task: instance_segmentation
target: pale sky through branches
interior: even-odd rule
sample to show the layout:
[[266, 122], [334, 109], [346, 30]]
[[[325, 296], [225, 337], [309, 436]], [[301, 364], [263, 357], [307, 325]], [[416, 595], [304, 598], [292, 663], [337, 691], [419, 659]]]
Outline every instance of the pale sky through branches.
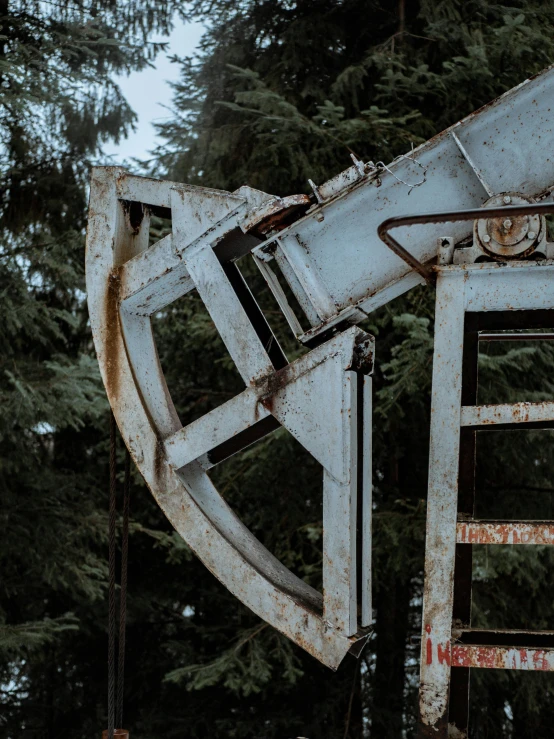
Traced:
[[118, 76], [116, 80], [129, 103], [138, 116], [136, 131], [118, 144], [111, 143], [104, 145], [104, 151], [111, 164], [117, 165], [134, 157], [144, 160], [150, 158], [150, 153], [160, 141], [152, 123], [170, 117], [167, 107], [171, 107], [172, 91], [169, 82], [178, 80], [180, 66], [170, 62], [168, 57], [175, 55], [182, 57], [189, 56], [194, 52], [200, 41], [204, 28], [200, 22], [184, 23], [176, 17], [174, 29], [168, 38], [160, 36], [153, 38], [154, 41], [168, 41], [167, 51], [159, 54], [154, 62], [155, 68], [148, 67], [142, 71], [133, 72], [130, 76]]

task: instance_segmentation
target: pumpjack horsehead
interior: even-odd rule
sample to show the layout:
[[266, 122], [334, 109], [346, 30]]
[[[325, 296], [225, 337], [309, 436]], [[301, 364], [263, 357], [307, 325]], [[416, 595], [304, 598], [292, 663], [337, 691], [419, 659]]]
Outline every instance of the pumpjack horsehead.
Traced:
[[[373, 337], [357, 327], [370, 313], [422, 282], [437, 288], [420, 686], [420, 736], [467, 736], [467, 700], [471, 668], [554, 670], [554, 635], [471, 629], [471, 543], [554, 544], [554, 528], [547, 522], [477, 521], [474, 516], [474, 484], [459, 459], [471, 457], [477, 430], [525, 424], [553, 427], [554, 403], [477, 406], [476, 369], [478, 341], [519, 337], [507, 329], [554, 327], [554, 246], [547, 241], [545, 214], [553, 213], [554, 168], [553, 163], [554, 69], [547, 69], [389, 165], [358, 161], [308, 195], [278, 197], [244, 186], [229, 192], [134, 176], [117, 167], [96, 167], [92, 174], [86, 262], [88, 299], [95, 346], [109, 401], [128, 451], [167, 518], [209, 570], [252, 611], [333, 670], [349, 652], [359, 654], [371, 630], [371, 519], [372, 515], [371, 446]], [[283, 425], [323, 467], [323, 589], [320, 593], [292, 573], [259, 542], [221, 496], [207, 474], [211, 468]], [[197, 290], [245, 384], [241, 393], [184, 427], [176, 412], [161, 369], [150, 318], [193, 289]], [[290, 363], [239, 270], [238, 259], [251, 255], [297, 339], [311, 350]], [[171, 233], [150, 246], [150, 216], [171, 218]], [[298, 304], [293, 308], [286, 296], [292, 292]]]

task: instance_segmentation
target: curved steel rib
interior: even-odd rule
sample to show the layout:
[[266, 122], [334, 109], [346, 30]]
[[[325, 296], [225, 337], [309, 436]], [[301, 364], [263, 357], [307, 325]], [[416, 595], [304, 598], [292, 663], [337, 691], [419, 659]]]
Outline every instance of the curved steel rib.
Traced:
[[[93, 171], [86, 259], [90, 318], [99, 363], [109, 399], [123, 437], [143, 477], [170, 522], [209, 569], [248, 607], [334, 670], [348, 651], [366, 641], [361, 628], [371, 622], [369, 566], [364, 568], [358, 585], [357, 529], [365, 530], [364, 561], [369, 565], [370, 486], [369, 439], [372, 338], [354, 327], [279, 371], [275, 369], [219, 262], [215, 248], [233, 233], [249, 208], [244, 189], [235, 194], [191, 188], [128, 176], [116, 168], [98, 168]], [[324, 591], [319, 593], [288, 570], [249, 531], [221, 497], [206, 473], [222, 457], [213, 452], [255, 427], [263, 434], [280, 425], [285, 426], [322, 464], [324, 471]], [[149, 316], [193, 288], [198, 290], [244, 380], [245, 391], [184, 429], [171, 399], [157, 355]], [[148, 247], [149, 211], [160, 207], [172, 209], [172, 235]], [[362, 523], [356, 520], [359, 508], [364, 510]]]

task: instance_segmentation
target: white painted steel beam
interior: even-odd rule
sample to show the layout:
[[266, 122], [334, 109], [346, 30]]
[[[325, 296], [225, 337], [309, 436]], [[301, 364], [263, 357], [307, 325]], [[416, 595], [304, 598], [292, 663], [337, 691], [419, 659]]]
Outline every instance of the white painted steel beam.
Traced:
[[450, 647], [452, 621], [454, 564], [455, 556], [460, 438], [460, 417], [462, 374], [462, 356], [464, 332], [464, 282], [457, 273], [447, 274], [440, 272], [437, 287], [431, 409], [431, 425], [425, 559], [425, 576], [423, 601], [419, 707], [421, 724], [437, 731], [444, 725], [447, 714], [450, 674], [450, 660], [440, 658]]
[[[169, 209], [171, 206], [171, 193], [173, 188], [181, 186], [179, 183], [151, 178], [131, 175], [120, 169], [115, 181], [116, 191], [116, 197], [121, 200], [127, 201], [144, 203], [152, 206]], [[195, 188], [201, 191], [202, 188]]]
[[554, 545], [554, 521], [496, 521], [476, 520], [474, 521], [459, 521], [456, 526], [456, 543], [461, 544], [528, 545]]
[[[480, 207], [489, 193], [519, 192], [528, 196], [539, 197], [547, 193], [554, 184], [554, 173], [547, 146], [537, 145], [537, 141], [549, 141], [551, 137], [552, 111], [554, 104], [554, 68], [551, 67], [492, 102], [383, 169], [368, 168], [364, 176], [353, 166], [317, 189], [327, 197], [299, 220], [273, 237], [275, 243], [258, 246], [254, 254], [276, 248], [275, 254], [287, 259], [305, 289], [318, 318], [311, 321], [313, 328], [302, 337], [305, 341], [339, 321], [359, 322], [362, 318], [351, 311], [357, 306], [368, 313], [422, 281], [400, 258], [387, 249], [377, 236], [377, 228], [386, 217]], [[398, 240], [423, 264], [435, 258], [437, 238], [444, 235], [444, 225], [430, 224], [398, 229]], [[457, 243], [471, 234], [471, 223], [450, 223], [448, 235]]]
[[457, 520], [460, 431], [462, 427], [474, 428], [519, 423], [547, 422], [554, 419], [554, 402], [461, 406], [461, 384], [465, 313], [473, 311], [530, 311], [540, 309], [554, 309], [554, 262], [543, 261], [449, 266], [436, 267], [437, 289], [431, 418], [431, 431], [424, 590], [423, 603], [420, 696], [420, 719], [423, 736], [449, 737], [448, 700], [451, 667], [493, 667], [509, 669], [551, 669], [551, 650], [521, 649], [507, 646], [471, 645], [452, 643], [453, 588], [456, 545], [489, 544], [502, 545], [519, 544], [550, 545], [554, 543], [554, 526], [548, 521], [495, 521]]
[[170, 234], [132, 259], [122, 265], [120, 275], [121, 287], [120, 298], [127, 311], [146, 316], [151, 316], [194, 288], [194, 284], [182, 259], [175, 251]]
[[[212, 572], [251, 609], [333, 669], [347, 653], [368, 638], [360, 628], [371, 623], [370, 537], [371, 533], [371, 423], [371, 380], [364, 376], [372, 370], [373, 338], [353, 327], [276, 372], [214, 250], [237, 229], [237, 219], [248, 212], [246, 199], [207, 191], [206, 208], [202, 213], [202, 192], [194, 188], [156, 188], [156, 184], [129, 179], [117, 168], [98, 168], [93, 171], [87, 250], [87, 282], [92, 330], [103, 379], [119, 428], [134, 460], [168, 519]], [[323, 467], [323, 593], [319, 593], [289, 571], [252, 534], [229, 507], [206, 474], [210, 453], [271, 416], [290, 431]], [[191, 289], [197, 289], [248, 386], [241, 394], [184, 428], [168, 391], [154, 341], [150, 316]], [[143, 222], [130, 224], [125, 200], [140, 197], [155, 207], [171, 205], [173, 234], [148, 248], [148, 208], [136, 209]], [[360, 528], [365, 561], [357, 562], [356, 537]], [[361, 601], [358, 608], [357, 580], [360, 567]]]
[[523, 648], [504, 646], [468, 645], [454, 644], [451, 649], [451, 661], [453, 667], [463, 667], [531, 671], [554, 671], [554, 649], [543, 649]]
[[372, 378], [368, 376], [363, 376], [363, 400], [364, 404], [363, 419], [363, 452], [362, 461], [363, 465], [362, 482], [362, 547], [361, 600], [361, 614], [360, 625], [365, 628], [373, 623], [372, 606], [372, 514], [373, 502], [372, 471], [372, 420], [373, 416], [372, 385]]
[[510, 404], [503, 404], [461, 407], [461, 425], [465, 427], [502, 424], [521, 424], [554, 421], [554, 402], [521, 402]]
[[165, 439], [164, 448], [169, 463], [177, 470], [199, 459], [226, 441], [250, 428], [270, 415], [269, 411], [263, 405], [255, 388], [248, 388], [240, 394], [234, 397]]

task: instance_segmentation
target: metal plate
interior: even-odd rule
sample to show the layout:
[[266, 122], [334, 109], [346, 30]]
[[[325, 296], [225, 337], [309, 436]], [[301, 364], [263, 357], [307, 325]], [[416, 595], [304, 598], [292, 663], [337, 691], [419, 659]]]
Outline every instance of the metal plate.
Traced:
[[[421, 168], [406, 158], [396, 160], [376, 178], [373, 174], [347, 185], [332, 199], [325, 202], [275, 237], [277, 248], [291, 264], [317, 315], [311, 322], [313, 328], [301, 338], [306, 341], [340, 321], [360, 322], [364, 316], [354, 308], [357, 304], [366, 312], [377, 308], [422, 281], [398, 257], [388, 251], [377, 237], [377, 227], [387, 217], [407, 214], [478, 207], [493, 194], [513, 191], [536, 197], [546, 192], [554, 183], [554, 165], [551, 152], [554, 141], [552, 114], [554, 103], [554, 69], [550, 68], [515, 88], [416, 149], [410, 156], [425, 168], [425, 183], [412, 187], [402, 184], [421, 181]], [[443, 236], [444, 226], [430, 225], [399, 229], [398, 239], [421, 263], [436, 258], [436, 237]], [[471, 224], [455, 223], [448, 226], [448, 233], [456, 242], [471, 234]], [[257, 251], [269, 249], [262, 244]]]
[[[87, 241], [86, 270], [90, 318], [96, 350], [107, 394], [123, 438], [139, 470], [170, 522], [215, 576], [248, 607], [325, 664], [336, 669], [347, 652], [367, 640], [362, 627], [371, 623], [370, 560], [371, 510], [371, 396], [373, 338], [354, 327], [277, 371], [216, 254], [217, 245], [238, 231], [238, 220], [248, 216], [248, 187], [233, 195], [174, 185], [130, 176], [115, 168], [93, 169]], [[262, 427], [262, 435], [282, 424], [323, 466], [323, 593], [319, 593], [288, 570], [246, 528], [214, 487], [206, 471], [218, 461], [212, 453], [230, 440], [241, 439], [248, 430]], [[194, 288], [198, 290], [246, 385], [241, 394], [187, 427], [182, 426], [170, 396], [158, 358], [150, 320], [152, 313]], [[139, 196], [142, 203], [171, 207], [173, 234], [148, 248], [148, 206], [138, 210], [144, 217], [130, 224], [126, 202]], [[357, 562], [357, 529], [365, 534], [363, 561]], [[269, 417], [276, 421], [270, 428], [264, 424]], [[360, 567], [361, 592], [357, 588]]]

